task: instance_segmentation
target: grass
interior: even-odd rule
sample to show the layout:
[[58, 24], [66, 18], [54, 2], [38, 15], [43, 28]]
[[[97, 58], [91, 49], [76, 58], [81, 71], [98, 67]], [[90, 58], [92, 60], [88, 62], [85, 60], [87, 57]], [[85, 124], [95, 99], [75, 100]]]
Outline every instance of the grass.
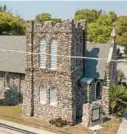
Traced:
[[[94, 133], [90, 130], [86, 128], [82, 125], [81, 124], [73, 126], [69, 126], [64, 128], [57, 128], [42, 120], [37, 118], [23, 118], [21, 112], [22, 114], [22, 110], [21, 105], [16, 105], [18, 106], [0, 106], [0, 119], [8, 120], [14, 122], [27, 125], [34, 127], [43, 129], [55, 132], [59, 134], [67, 134], [65, 133], [72, 134], [92, 134]], [[102, 125], [103, 128], [99, 130], [98, 130], [97, 134], [116, 134], [119, 127], [120, 121], [120, 119], [115, 117], [112, 117], [111, 120], [110, 120]]]
[[114, 117], [110, 116], [111, 120], [110, 120], [103, 124], [102, 125], [103, 128], [98, 131], [98, 134], [117, 134], [118, 129], [121, 122], [121, 118]]

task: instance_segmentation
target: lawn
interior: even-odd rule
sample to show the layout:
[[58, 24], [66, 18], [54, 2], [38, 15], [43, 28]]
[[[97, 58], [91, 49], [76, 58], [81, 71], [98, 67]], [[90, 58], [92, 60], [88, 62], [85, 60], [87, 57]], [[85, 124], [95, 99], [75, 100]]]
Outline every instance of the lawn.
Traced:
[[[70, 134], [92, 134], [94, 133], [90, 130], [86, 128], [82, 125], [81, 124], [64, 128], [57, 128], [53, 126], [52, 126], [48, 123], [41, 120], [42, 119], [34, 118], [26, 118], [22, 117], [21, 110], [21, 106], [19, 105], [15, 106], [0, 106], [0, 118], [6, 120], [12, 121], [18, 123], [24, 124], [38, 128], [42, 128], [50, 131], [57, 132], [59, 134], [67, 134], [65, 133]], [[120, 123], [120, 119], [118, 118], [113, 117], [112, 119], [107, 122], [102, 125], [103, 128], [96, 133], [98, 134], [116, 134]]]

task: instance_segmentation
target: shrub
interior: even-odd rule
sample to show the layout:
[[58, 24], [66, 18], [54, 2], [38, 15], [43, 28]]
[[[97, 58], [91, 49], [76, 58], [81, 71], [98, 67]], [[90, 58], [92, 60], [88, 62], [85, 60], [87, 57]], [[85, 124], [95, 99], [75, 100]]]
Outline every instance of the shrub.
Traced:
[[62, 118], [56, 118], [58, 119], [53, 119], [49, 121], [49, 123], [56, 126], [57, 127], [63, 127], [69, 125], [67, 124], [71, 124], [65, 120], [62, 120]]
[[110, 107], [111, 113], [117, 116], [122, 116], [125, 111], [127, 104], [127, 89], [122, 85], [118, 85], [120, 86], [113, 85], [115, 86], [112, 86], [109, 90], [110, 105]]

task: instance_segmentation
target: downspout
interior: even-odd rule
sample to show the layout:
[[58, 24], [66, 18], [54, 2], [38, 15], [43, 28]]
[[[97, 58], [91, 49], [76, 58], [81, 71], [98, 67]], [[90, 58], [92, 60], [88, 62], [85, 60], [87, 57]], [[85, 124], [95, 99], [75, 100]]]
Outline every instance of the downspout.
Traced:
[[33, 78], [34, 80], [33, 71], [33, 54], [32, 56], [33, 50], [33, 44], [34, 30], [34, 22], [32, 19], [32, 25], [31, 38], [31, 116], [34, 116], [34, 81]]

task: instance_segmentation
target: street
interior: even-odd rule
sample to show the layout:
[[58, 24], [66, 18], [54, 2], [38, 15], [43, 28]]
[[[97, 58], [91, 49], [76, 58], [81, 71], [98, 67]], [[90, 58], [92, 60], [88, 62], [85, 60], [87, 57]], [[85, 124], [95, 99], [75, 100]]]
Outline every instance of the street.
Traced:
[[24, 134], [19, 132], [18, 132], [14, 130], [9, 129], [2, 126], [0, 126], [0, 134]]
[[19, 124], [8, 121], [2, 120], [0, 118], [0, 134], [56, 134], [52, 132], [51, 132], [41, 129], [39, 129], [31, 127], [24, 125]]

